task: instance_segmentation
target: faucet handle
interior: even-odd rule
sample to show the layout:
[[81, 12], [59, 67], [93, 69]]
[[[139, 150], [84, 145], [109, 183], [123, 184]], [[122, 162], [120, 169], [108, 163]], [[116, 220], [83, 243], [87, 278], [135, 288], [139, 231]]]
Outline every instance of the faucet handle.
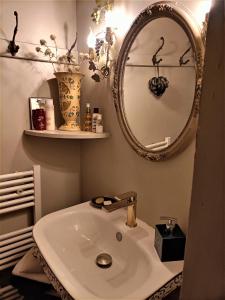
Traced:
[[160, 220], [165, 220], [167, 221], [166, 226], [167, 229], [171, 232], [172, 232], [177, 222], [177, 218], [166, 216], [162, 216], [161, 215]]
[[113, 198], [117, 201], [109, 205], [103, 205], [103, 209], [108, 210], [106, 211], [110, 212], [123, 207], [127, 207], [133, 205], [134, 205], [136, 209], [137, 200], [137, 196], [136, 192], [131, 192], [124, 193], [120, 195], [113, 197]]
[[124, 193], [114, 197], [116, 200], [120, 201], [122, 200], [126, 200], [131, 203], [132, 202], [137, 202], [137, 193], [133, 191], [129, 191], [129, 192]]

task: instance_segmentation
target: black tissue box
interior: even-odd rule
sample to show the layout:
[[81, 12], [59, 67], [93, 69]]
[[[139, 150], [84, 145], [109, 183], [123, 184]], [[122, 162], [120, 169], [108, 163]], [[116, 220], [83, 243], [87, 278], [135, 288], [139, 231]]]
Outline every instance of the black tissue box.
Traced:
[[186, 237], [180, 228], [179, 225], [175, 224], [175, 226], [172, 231], [168, 229], [167, 228], [165, 224], [160, 224], [155, 226], [155, 241], [154, 245], [157, 252], [162, 262], [171, 261], [183, 260], [184, 258], [184, 254]]

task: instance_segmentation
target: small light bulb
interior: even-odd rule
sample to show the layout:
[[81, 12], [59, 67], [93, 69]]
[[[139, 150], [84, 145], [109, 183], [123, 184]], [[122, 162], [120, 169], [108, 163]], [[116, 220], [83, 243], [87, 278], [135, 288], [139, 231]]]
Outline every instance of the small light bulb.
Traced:
[[197, 7], [195, 15], [196, 15], [196, 18], [199, 23], [199, 24], [203, 24], [201, 23], [204, 22], [206, 14], [209, 13], [210, 10], [212, 5], [212, 1], [210, 0], [206, 0], [199, 2], [199, 3]]
[[90, 27], [90, 32], [87, 38], [87, 44], [89, 48], [95, 48], [96, 42], [96, 38], [92, 30], [91, 29]]
[[113, 10], [107, 11], [105, 14], [105, 26], [108, 27], [112, 28], [114, 33], [119, 37], [123, 37], [129, 28], [131, 24], [132, 20], [132, 16], [130, 16], [125, 8], [126, 7], [119, 5], [121, 6], [114, 7]]

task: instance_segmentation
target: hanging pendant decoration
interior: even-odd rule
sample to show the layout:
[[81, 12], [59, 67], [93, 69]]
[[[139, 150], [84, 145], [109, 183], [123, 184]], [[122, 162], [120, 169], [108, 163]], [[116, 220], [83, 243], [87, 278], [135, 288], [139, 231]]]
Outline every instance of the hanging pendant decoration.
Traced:
[[163, 95], [166, 89], [169, 85], [169, 82], [166, 77], [160, 76], [159, 75], [159, 66], [157, 66], [158, 77], [153, 77], [153, 78], [149, 80], [149, 88], [151, 92], [155, 95], [159, 97], [159, 96]]
[[166, 77], [162, 76], [159, 76], [159, 65], [162, 60], [162, 59], [157, 60], [157, 55], [164, 45], [164, 37], [161, 37], [162, 43], [162, 44], [159, 48], [154, 55], [152, 59], [153, 65], [156, 66], [157, 70], [157, 77], [153, 77], [153, 78], [149, 80], [148, 85], [149, 89], [155, 96], [159, 97], [164, 94], [165, 90], [168, 88], [169, 84], [169, 82]]

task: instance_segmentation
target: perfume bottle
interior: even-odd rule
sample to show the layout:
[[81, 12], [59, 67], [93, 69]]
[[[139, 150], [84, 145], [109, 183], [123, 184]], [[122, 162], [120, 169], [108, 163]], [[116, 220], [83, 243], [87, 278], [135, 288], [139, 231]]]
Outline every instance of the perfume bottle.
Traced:
[[86, 108], [84, 122], [84, 131], [90, 131], [91, 133], [92, 129], [92, 117], [90, 103], [86, 103]]

